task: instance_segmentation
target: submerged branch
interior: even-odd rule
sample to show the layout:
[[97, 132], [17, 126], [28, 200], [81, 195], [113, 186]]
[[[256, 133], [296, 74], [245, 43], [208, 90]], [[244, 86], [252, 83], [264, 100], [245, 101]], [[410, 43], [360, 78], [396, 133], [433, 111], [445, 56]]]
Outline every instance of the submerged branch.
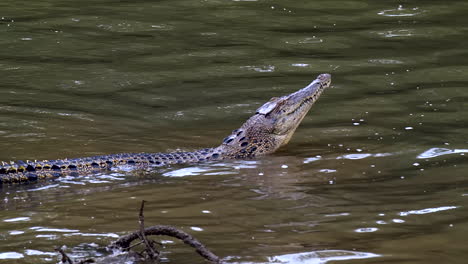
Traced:
[[[216, 263], [220, 263], [220, 258], [206, 248], [203, 244], [189, 234], [183, 231], [171, 226], [157, 225], [145, 228], [144, 232], [145, 236], [152, 235], [162, 235], [169, 236], [177, 238], [181, 240], [186, 244], [194, 248], [195, 248], [196, 252], [209, 261]], [[135, 240], [139, 238], [139, 231], [121, 237], [110, 246], [124, 249], [129, 248], [131, 243]]]

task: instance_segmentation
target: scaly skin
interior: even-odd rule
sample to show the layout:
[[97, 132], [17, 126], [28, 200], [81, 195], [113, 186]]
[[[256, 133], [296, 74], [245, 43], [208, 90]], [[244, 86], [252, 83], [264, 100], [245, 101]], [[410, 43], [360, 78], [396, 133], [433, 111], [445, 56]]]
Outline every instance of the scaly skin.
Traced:
[[291, 94], [279, 98], [275, 97], [256, 110], [256, 114], [247, 120], [240, 128], [233, 131], [229, 136], [225, 138], [220, 146], [189, 152], [116, 154], [74, 159], [53, 160], [1, 163], [0, 168], [0, 183], [17, 183], [35, 181], [39, 179], [52, 178], [69, 175], [86, 175], [109, 169], [114, 166], [131, 165], [138, 168], [163, 166], [173, 164], [202, 162], [212, 160], [252, 158], [256, 156], [270, 154], [289, 142], [297, 127], [324, 90], [331, 84], [331, 76], [327, 74], [321, 74], [310, 84], [306, 87]]

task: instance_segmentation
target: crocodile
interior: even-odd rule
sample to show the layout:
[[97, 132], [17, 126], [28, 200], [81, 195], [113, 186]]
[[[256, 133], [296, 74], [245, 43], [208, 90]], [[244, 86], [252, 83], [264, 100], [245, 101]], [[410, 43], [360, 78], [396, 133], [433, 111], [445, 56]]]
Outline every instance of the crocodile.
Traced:
[[0, 162], [0, 184], [32, 182], [37, 180], [65, 176], [87, 175], [111, 169], [112, 167], [127, 166], [138, 168], [158, 167], [172, 164], [187, 163], [194, 163], [227, 159], [247, 159], [272, 153], [289, 142], [296, 129], [312, 106], [323, 92], [331, 83], [331, 74], [320, 74], [317, 78], [304, 88], [285, 96], [271, 98], [271, 100], [264, 104], [238, 129], [233, 130], [231, 134], [225, 138], [219, 146], [188, 152], [152, 153], [127, 153], [106, 155], [82, 158], [34, 161]]

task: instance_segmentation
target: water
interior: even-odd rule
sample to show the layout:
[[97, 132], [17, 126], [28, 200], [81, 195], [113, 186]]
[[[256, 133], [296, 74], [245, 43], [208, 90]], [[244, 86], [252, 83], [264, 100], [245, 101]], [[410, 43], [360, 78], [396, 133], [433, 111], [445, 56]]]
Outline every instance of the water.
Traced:
[[[3, 186], [1, 191], [0, 236], [0, 263], [57, 263], [55, 248], [64, 244], [72, 257], [103, 255], [103, 247], [119, 236], [138, 229], [137, 214], [140, 200], [147, 200], [145, 223], [173, 225], [191, 233], [228, 262], [245, 263], [390, 263], [466, 263], [466, 239], [468, 232], [468, 182], [466, 178], [468, 143], [466, 19], [468, 3], [461, 1], [327, 1], [298, 2], [280, 1], [21, 1], [6, 1], [0, 3], [0, 160], [51, 159], [128, 152], [150, 152], [197, 149], [216, 145], [271, 97], [290, 93], [306, 85], [320, 73], [332, 73], [334, 87], [327, 90], [302, 123], [289, 145], [274, 155], [260, 159], [164, 168], [153, 172], [112, 173], [20, 186]], [[190, 249], [170, 238], [165, 238], [165, 260], [174, 263], [201, 262]]]

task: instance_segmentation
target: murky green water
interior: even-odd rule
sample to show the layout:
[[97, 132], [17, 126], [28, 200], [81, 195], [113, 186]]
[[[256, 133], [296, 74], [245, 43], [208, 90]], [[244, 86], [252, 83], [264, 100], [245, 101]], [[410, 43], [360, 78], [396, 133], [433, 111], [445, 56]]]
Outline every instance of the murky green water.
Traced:
[[[262, 159], [164, 168], [148, 175], [108, 174], [20, 186], [3, 186], [1, 190], [0, 235], [0, 263], [48, 263], [58, 261], [53, 248], [64, 244], [72, 257], [103, 254], [102, 248], [116, 237], [138, 229], [137, 214], [140, 200], [147, 200], [146, 223], [174, 225], [193, 234], [217, 254], [230, 262], [249, 263], [327, 263], [466, 263], [468, 227], [468, 153], [468, 52], [466, 48], [468, 2], [462, 1], [265, 1], [57, 1], [7, 1], [0, 2], [0, 160], [51, 159], [128, 152], [152, 152], [194, 149], [218, 145], [223, 137], [249, 117], [257, 107], [273, 96], [286, 94], [304, 86], [322, 72], [332, 73], [334, 87], [327, 90], [303, 122], [290, 144], [277, 154]], [[165, 255], [171, 263], [203, 262], [189, 249], [169, 237], [166, 242]]]

